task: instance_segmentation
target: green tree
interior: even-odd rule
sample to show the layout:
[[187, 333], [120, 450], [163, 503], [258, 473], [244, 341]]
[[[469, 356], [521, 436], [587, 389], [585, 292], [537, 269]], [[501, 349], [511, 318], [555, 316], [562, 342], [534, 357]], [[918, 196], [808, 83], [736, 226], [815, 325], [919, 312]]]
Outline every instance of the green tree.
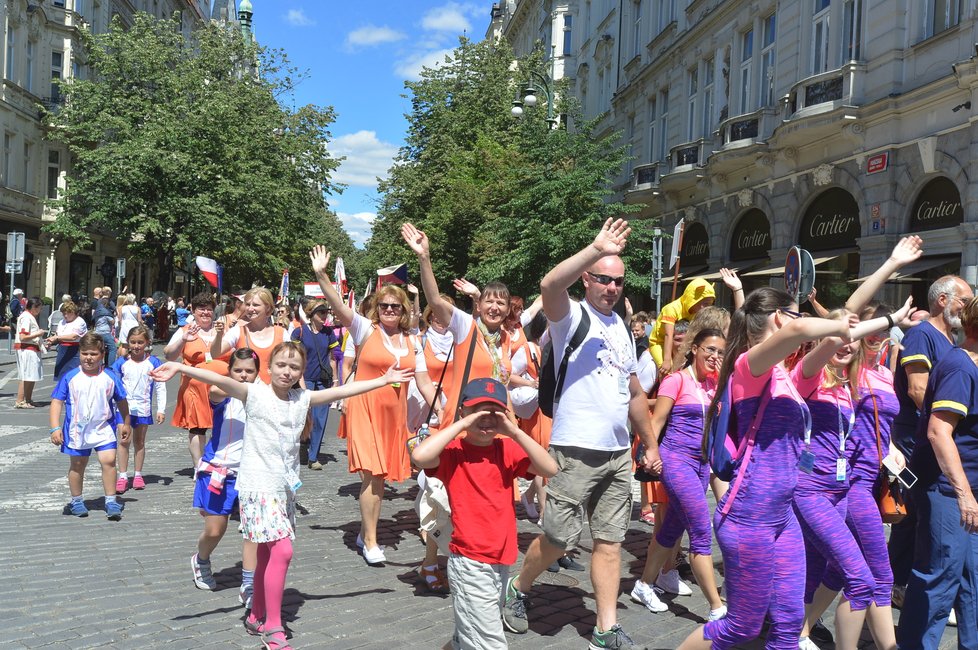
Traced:
[[47, 230], [77, 247], [87, 245], [92, 231], [110, 232], [128, 243], [130, 255], [158, 261], [158, 289], [166, 288], [176, 262], [190, 254], [216, 258], [226, 268], [226, 284], [248, 286], [254, 281], [274, 284], [285, 266], [309, 263], [302, 259], [309, 244], [331, 237], [337, 248], [353, 248], [335, 215], [327, 210], [325, 194], [341, 190], [329, 178], [339, 163], [326, 152], [333, 108], [308, 105], [290, 111], [277, 100], [291, 91], [295, 73], [283, 53], [258, 47], [238, 30], [216, 24], [202, 25], [187, 39], [176, 22], [139, 13], [128, 31], [116, 19], [108, 32], [94, 35], [83, 29], [81, 38], [90, 71], [89, 79], [73, 79], [63, 84], [64, 105], [47, 115], [51, 137], [67, 145], [72, 157], [72, 172], [65, 192], [51, 203], [60, 213]]
[[[557, 112], [568, 115], [572, 128], [549, 129], [544, 105], [527, 111], [520, 121], [510, 116], [512, 98], [526, 85], [531, 70], [542, 74], [546, 65], [537, 54], [515, 62], [507, 43], [472, 43], [463, 39], [442, 67], [424, 70], [419, 81], [406, 83], [412, 102], [407, 139], [387, 180], [380, 185], [381, 205], [362, 263], [376, 267], [414, 259], [400, 241], [399, 224], [410, 220], [430, 236], [435, 274], [447, 289], [452, 278], [465, 276], [480, 284], [498, 278], [526, 297], [538, 292], [539, 280], [548, 269], [586, 244], [605, 218], [638, 211], [642, 206], [609, 201], [610, 183], [628, 157], [618, 133], [600, 137], [594, 134], [601, 119], [586, 121], [566, 88], [557, 86]], [[645, 281], [640, 274], [629, 274], [629, 283], [635, 288]]]

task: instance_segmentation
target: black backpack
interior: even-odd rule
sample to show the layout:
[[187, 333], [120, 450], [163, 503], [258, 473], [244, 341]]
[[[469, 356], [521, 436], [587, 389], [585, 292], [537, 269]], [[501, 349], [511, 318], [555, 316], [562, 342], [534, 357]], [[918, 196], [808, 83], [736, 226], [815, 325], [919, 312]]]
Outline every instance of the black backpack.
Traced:
[[566, 346], [559, 368], [555, 370], [553, 359], [553, 345], [552, 340], [548, 341], [542, 351], [540, 366], [541, 370], [538, 386], [538, 401], [539, 407], [543, 414], [549, 417], [553, 417], [555, 404], [559, 401], [563, 388], [569, 357], [584, 341], [590, 328], [590, 320], [587, 310], [581, 305], [582, 315], [579, 324]]

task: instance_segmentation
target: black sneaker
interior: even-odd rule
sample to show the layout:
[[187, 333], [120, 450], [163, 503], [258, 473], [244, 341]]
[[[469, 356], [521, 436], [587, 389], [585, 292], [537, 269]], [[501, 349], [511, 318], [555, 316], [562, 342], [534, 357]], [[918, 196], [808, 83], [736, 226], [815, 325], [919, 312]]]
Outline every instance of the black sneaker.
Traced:
[[810, 638], [817, 641], [827, 643], [834, 643], [833, 633], [824, 625], [821, 618], [819, 618], [810, 630]]
[[517, 591], [513, 585], [515, 578], [509, 580], [506, 589], [506, 594], [502, 612], [502, 620], [505, 628], [511, 632], [518, 634], [523, 634], [527, 632], [528, 628], [528, 621], [526, 611], [527, 599], [527, 595], [521, 592]]
[[559, 567], [570, 570], [577, 571], [585, 571], [585, 566], [577, 562], [572, 558], [568, 556], [562, 556], [557, 562]]
[[593, 631], [589, 646], [589, 650], [639, 650], [640, 647], [636, 645], [632, 639], [624, 632], [620, 625], [616, 624], [612, 628], [605, 632], [601, 632], [595, 627]]

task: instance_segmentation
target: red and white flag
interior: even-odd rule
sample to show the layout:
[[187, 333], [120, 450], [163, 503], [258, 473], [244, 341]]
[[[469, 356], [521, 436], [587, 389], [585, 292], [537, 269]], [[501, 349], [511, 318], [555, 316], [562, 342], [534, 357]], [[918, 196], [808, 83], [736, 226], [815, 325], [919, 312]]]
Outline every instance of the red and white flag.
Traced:
[[218, 288], [220, 284], [219, 271], [219, 265], [215, 260], [201, 256], [196, 256], [196, 264], [201, 273], [204, 277], [214, 288]]
[[341, 297], [347, 293], [348, 289], [347, 277], [345, 272], [345, 268], [343, 259], [340, 256], [336, 261], [334, 273], [334, 286]]
[[355, 310], [356, 306], [355, 299], [355, 291], [351, 289], [348, 294], [347, 301], [348, 306], [351, 310]]
[[379, 290], [383, 284], [407, 284], [408, 274], [407, 264], [403, 263], [398, 265], [383, 268], [377, 270], [377, 289]]

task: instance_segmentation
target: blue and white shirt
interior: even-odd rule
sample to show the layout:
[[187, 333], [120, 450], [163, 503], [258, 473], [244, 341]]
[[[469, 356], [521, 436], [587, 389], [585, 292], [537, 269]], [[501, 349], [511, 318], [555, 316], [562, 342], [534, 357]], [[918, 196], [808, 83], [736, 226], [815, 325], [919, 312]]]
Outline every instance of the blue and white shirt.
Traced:
[[204, 449], [198, 470], [203, 471], [210, 471], [208, 466], [226, 468], [229, 473], [236, 473], [240, 464], [246, 418], [244, 403], [235, 398], [228, 397], [216, 404], [211, 404], [213, 414], [212, 435]]
[[63, 427], [64, 445], [73, 449], [92, 449], [115, 441], [116, 406], [118, 402], [127, 400], [127, 394], [121, 379], [116, 374], [109, 372], [100, 372], [96, 375], [88, 375], [79, 368], [74, 368], [61, 376], [52, 394], [52, 398], [65, 402], [65, 413]]
[[148, 417], [152, 415], [152, 403], [153, 393], [156, 392], [157, 412], [163, 413], [166, 405], [166, 387], [165, 382], [158, 382], [149, 377], [149, 373], [163, 364], [156, 356], [147, 356], [141, 363], [121, 356], [112, 364], [111, 372], [120, 377], [128, 398], [130, 412], [132, 416]]

